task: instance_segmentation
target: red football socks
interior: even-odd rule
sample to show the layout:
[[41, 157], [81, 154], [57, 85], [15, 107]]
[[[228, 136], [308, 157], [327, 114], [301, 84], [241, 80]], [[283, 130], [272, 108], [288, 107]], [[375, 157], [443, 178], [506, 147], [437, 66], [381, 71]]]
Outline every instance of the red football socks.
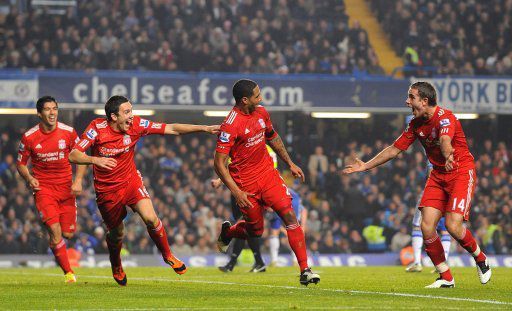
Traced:
[[226, 234], [228, 238], [232, 238], [247, 239], [248, 235], [246, 229], [246, 224], [245, 220], [241, 220], [232, 226], [227, 230]]
[[297, 259], [301, 272], [308, 267], [307, 258], [306, 246], [304, 232], [299, 224], [296, 224], [287, 226], [286, 227], [288, 238], [289, 243]]
[[486, 260], [486, 256], [480, 249], [470, 230], [466, 228], [465, 231], [463, 238], [459, 240], [457, 240], [459, 244], [473, 256], [476, 262], [482, 262]]
[[425, 246], [425, 250], [427, 254], [438, 271], [443, 279], [449, 281], [453, 280], [450, 270], [446, 262], [444, 251], [442, 244], [438, 235], [437, 234], [434, 236], [429, 238], [425, 238], [424, 241]]
[[154, 242], [161, 253], [163, 258], [166, 259], [170, 258], [172, 255], [168, 241], [168, 238], [165, 230], [161, 221], [162, 220], [158, 220], [158, 225], [154, 228], [152, 228], [148, 227], [147, 229], [150, 236]]
[[112, 267], [113, 268], [122, 266], [121, 265], [121, 259], [120, 255], [122, 247], [122, 240], [119, 241], [115, 243], [110, 241], [110, 240], [107, 236], [107, 239], [106, 239], [109, 252], [109, 256]]
[[52, 247], [53, 246], [50, 247], [56, 259], [56, 260], [63, 271], [64, 273], [68, 273], [69, 272], [73, 273], [72, 269], [71, 269], [67, 253], [67, 249], [64, 240], [61, 240], [58, 244]]

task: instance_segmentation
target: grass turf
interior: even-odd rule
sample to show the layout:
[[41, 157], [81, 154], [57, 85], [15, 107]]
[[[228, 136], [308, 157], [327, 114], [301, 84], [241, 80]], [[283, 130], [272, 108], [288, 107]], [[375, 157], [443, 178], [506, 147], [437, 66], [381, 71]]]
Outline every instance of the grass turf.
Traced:
[[403, 267], [319, 267], [315, 270], [322, 276], [319, 285], [299, 286], [298, 268], [268, 268], [266, 273], [248, 273], [247, 267], [236, 267], [234, 272], [225, 274], [214, 268], [190, 268], [186, 275], [179, 276], [169, 268], [127, 268], [128, 286], [120, 287], [112, 278], [108, 268], [76, 269], [77, 284], [65, 284], [61, 271], [57, 268], [45, 269], [0, 269], [0, 309], [205, 309], [243, 309], [247, 310], [290, 309], [447, 309], [512, 309], [512, 268], [494, 268], [491, 282], [484, 286], [479, 283], [475, 268], [453, 268], [456, 285], [454, 289], [426, 289], [422, 288], [435, 280], [436, 275], [425, 271], [421, 273], [405, 273]]

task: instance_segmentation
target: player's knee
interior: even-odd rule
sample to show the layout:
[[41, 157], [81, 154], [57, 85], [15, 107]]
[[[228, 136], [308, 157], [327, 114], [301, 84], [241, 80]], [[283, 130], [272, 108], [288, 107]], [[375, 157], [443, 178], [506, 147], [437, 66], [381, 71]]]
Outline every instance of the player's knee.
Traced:
[[456, 237], [458, 236], [460, 231], [461, 231], [462, 225], [463, 224], [457, 221], [458, 220], [450, 219], [446, 219], [445, 225], [448, 232], [452, 235]]
[[433, 236], [436, 232], [435, 224], [432, 222], [422, 221], [421, 226], [421, 230], [424, 237], [429, 237]]

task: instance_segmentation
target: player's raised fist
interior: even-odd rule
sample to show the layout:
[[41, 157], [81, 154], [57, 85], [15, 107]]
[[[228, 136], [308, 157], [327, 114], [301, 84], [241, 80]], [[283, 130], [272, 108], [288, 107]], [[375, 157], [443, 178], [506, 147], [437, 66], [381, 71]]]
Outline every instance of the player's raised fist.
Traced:
[[352, 174], [350, 173], [365, 171], [366, 169], [365, 164], [366, 163], [361, 160], [357, 158], [355, 158], [355, 162], [351, 164], [346, 166], [344, 170], [341, 172], [344, 174]]

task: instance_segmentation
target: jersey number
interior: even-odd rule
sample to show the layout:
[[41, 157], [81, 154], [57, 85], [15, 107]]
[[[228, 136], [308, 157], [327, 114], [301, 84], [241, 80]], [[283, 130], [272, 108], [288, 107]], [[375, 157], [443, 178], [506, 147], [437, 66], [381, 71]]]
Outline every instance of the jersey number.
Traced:
[[461, 199], [457, 206], [457, 198], [454, 198], [452, 209], [454, 212], [457, 208], [459, 209], [463, 212], [465, 209], [465, 199]]

